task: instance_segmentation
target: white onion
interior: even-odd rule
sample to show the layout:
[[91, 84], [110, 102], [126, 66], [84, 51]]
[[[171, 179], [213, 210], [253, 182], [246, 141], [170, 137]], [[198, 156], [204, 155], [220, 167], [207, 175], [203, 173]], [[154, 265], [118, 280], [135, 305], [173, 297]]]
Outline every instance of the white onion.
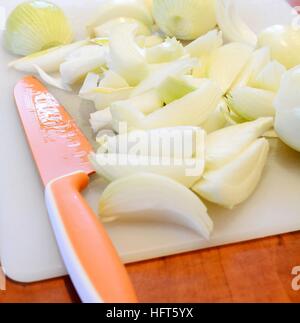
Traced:
[[161, 30], [169, 36], [174, 36], [179, 39], [186, 40], [193, 40], [202, 35], [203, 35], [216, 26], [215, 5], [214, 1], [210, 0], [153, 0], [153, 13], [155, 21]]
[[194, 185], [192, 189], [200, 196], [212, 202], [231, 209], [237, 205], [245, 201], [254, 191], [260, 181], [263, 170], [266, 163], [269, 150], [269, 142], [264, 138], [258, 139], [243, 150], [240, 155], [224, 166], [215, 170], [205, 172], [202, 179], [198, 183]]
[[123, 178], [112, 183], [105, 190], [100, 200], [99, 207], [99, 214], [105, 222], [118, 219], [127, 220], [149, 221], [173, 223], [186, 227], [208, 239], [213, 228], [213, 223], [208, 214], [205, 206], [197, 196], [185, 187], [171, 179], [157, 175], [144, 173]]
[[39, 0], [40, 1], [34, 0], [33, 1], [25, 2], [17, 6], [7, 19], [5, 35], [4, 36], [5, 45], [12, 53], [20, 55], [27, 55], [53, 47], [70, 43], [73, 39], [73, 34], [69, 23], [62, 10], [58, 6], [47, 1]]
[[300, 64], [300, 29], [292, 26], [275, 25], [266, 29], [260, 33], [258, 40], [258, 46], [266, 46], [270, 47], [271, 53], [272, 58], [276, 60], [287, 68], [289, 69], [296, 66]]

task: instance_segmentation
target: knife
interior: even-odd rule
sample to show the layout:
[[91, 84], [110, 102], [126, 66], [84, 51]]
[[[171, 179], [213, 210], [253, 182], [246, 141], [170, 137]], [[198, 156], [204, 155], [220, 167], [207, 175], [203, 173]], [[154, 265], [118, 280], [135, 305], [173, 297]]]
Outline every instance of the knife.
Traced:
[[106, 302], [111, 303], [130, 302], [136, 302], [135, 293], [125, 268], [121, 262], [114, 247], [101, 223], [80, 193], [89, 184], [89, 175], [95, 172], [88, 160], [88, 156], [92, 149], [90, 144], [71, 117], [55, 98], [37, 79], [31, 76], [27, 76], [18, 82], [14, 89], [15, 100], [28, 142], [45, 188], [45, 200], [50, 220], [56, 239], [61, 254], [68, 272], [80, 297], [83, 302]]

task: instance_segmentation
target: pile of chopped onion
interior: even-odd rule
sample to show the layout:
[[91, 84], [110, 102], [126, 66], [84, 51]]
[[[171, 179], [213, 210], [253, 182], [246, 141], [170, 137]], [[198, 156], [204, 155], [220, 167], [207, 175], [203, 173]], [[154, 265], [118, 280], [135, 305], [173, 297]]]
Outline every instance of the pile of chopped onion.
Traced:
[[[231, 209], [247, 200], [257, 187], [267, 160], [269, 148], [268, 140], [263, 137], [273, 129], [275, 118], [275, 129], [282, 141], [300, 152], [299, 111], [300, 104], [298, 84], [300, 79], [299, 64], [300, 33], [289, 26], [274, 26], [262, 32], [258, 37], [239, 16], [233, 1], [215, 0], [153, 0], [153, 7], [145, 0], [113, 0], [102, 4], [87, 28], [91, 38], [41, 51], [46, 45], [23, 38], [24, 42], [12, 40], [10, 47], [14, 52], [26, 54], [36, 50], [36, 53], [14, 61], [10, 65], [26, 73], [37, 73], [44, 82], [68, 91], [77, 91], [80, 98], [93, 102], [95, 109], [89, 119], [99, 148], [89, 157], [98, 174], [111, 182], [100, 202], [100, 213], [104, 220], [147, 216], [157, 220], [160, 213], [165, 212], [161, 219], [183, 225], [208, 238], [212, 230], [212, 223], [200, 198]], [[144, 163], [153, 154], [131, 155], [128, 149], [112, 151], [129, 133], [134, 137], [164, 136], [174, 133], [180, 133], [187, 128], [200, 138], [198, 145], [189, 155], [181, 156], [172, 153], [157, 155], [164, 160], [169, 157], [175, 163], [171, 166], [163, 164], [153, 165]], [[186, 174], [186, 164], [198, 166], [198, 173], [192, 176]], [[142, 198], [149, 194], [159, 203], [154, 206]], [[68, 31], [60, 42], [70, 42]], [[124, 123], [128, 126], [125, 130], [120, 126]], [[65, 21], [60, 14], [60, 22]], [[183, 39], [193, 41], [183, 43]], [[14, 21], [14, 12], [10, 24]], [[164, 190], [162, 194], [157, 189]]]

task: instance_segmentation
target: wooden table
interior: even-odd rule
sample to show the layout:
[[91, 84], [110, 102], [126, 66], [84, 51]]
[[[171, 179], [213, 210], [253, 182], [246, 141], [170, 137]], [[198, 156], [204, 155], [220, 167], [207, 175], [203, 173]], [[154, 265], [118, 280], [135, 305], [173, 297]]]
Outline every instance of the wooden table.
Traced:
[[[293, 291], [291, 284], [294, 277], [291, 273], [293, 266], [300, 266], [300, 232], [289, 234], [243, 243], [221, 247], [138, 263], [127, 266], [129, 273], [137, 292], [138, 297], [141, 302], [300, 302], [300, 291]], [[79, 302], [79, 299], [68, 277], [64, 277], [43, 282], [31, 284], [21, 284], [10, 281], [7, 282], [7, 290], [0, 293], [0, 302]]]

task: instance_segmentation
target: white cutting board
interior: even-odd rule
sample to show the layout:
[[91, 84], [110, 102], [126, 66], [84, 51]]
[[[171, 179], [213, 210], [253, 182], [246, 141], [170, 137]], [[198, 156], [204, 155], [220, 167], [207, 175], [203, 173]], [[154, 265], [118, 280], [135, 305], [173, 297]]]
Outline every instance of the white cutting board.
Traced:
[[[276, 140], [271, 140], [271, 154], [262, 181], [254, 195], [246, 203], [232, 211], [209, 205], [209, 211], [215, 224], [215, 230], [209, 243], [200, 239], [192, 232], [183, 228], [171, 225], [138, 223], [118, 223], [107, 226], [110, 235], [124, 262], [130, 262], [219, 245], [293, 231], [300, 230], [300, 154], [291, 150]], [[54, 277], [65, 274], [65, 270], [57, 249], [48, 220], [43, 197], [43, 189], [22, 130], [13, 100], [13, 86], [21, 75], [6, 68], [6, 63], [13, 58], [0, 48], [0, 164], [1, 176], [0, 199], [0, 251], [1, 261], [7, 275], [12, 279], [23, 282], [29, 282]], [[291, 19], [290, 9], [280, 0], [238, 0], [243, 14], [256, 30], [274, 23], [286, 22]], [[87, 1], [59, 0], [58, 3], [65, 8], [76, 26], [84, 26], [83, 22], [92, 12], [96, 2], [92, 0]], [[79, 115], [79, 110], [86, 115], [91, 107], [76, 98], [59, 91], [50, 89], [75, 117]], [[85, 194], [91, 205], [95, 208], [104, 185], [100, 179], [93, 181]], [[0, 0], [0, 5], [10, 9], [21, 1]], [[257, 13], [258, 3], [263, 3], [263, 9]]]

